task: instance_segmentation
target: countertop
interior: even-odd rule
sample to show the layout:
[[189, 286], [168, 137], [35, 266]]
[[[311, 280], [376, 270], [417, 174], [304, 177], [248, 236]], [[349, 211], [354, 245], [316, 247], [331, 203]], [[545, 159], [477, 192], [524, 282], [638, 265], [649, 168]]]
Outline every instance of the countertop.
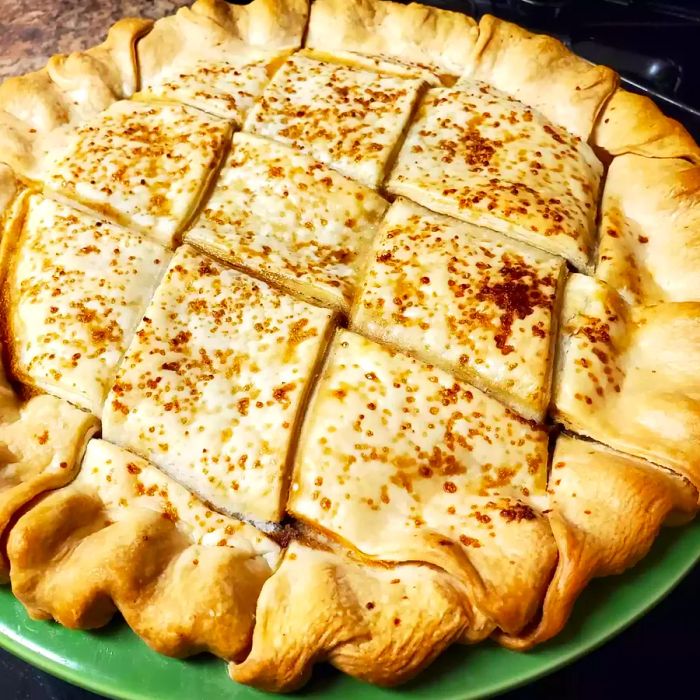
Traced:
[[0, 0], [0, 80], [10, 76], [22, 74], [43, 67], [50, 56], [87, 48], [102, 41], [111, 25], [122, 17], [135, 16], [156, 19], [173, 12], [183, 5], [190, 4], [190, 0]]

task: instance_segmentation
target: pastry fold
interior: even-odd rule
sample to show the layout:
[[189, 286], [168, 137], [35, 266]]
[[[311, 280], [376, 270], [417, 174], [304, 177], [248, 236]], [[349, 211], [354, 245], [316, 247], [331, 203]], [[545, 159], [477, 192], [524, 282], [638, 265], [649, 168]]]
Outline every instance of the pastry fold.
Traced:
[[64, 147], [70, 134], [74, 128], [120, 99], [130, 97], [138, 87], [138, 76], [135, 47], [137, 40], [153, 26], [151, 20], [123, 19], [111, 27], [104, 43], [84, 51], [52, 57], [45, 68], [22, 76], [7, 79], [0, 86], [0, 159], [13, 167], [18, 175], [28, 180], [40, 180], [48, 154]]
[[[4, 536], [8, 527], [18, 512], [35, 498], [47, 490], [62, 487], [74, 477], [87, 442], [99, 427], [95, 418], [60, 399], [48, 395], [35, 396], [24, 404], [17, 398], [0, 364], [0, 537]], [[0, 582], [7, 582], [9, 573], [9, 566], [4, 555], [0, 559]]]
[[553, 390], [554, 416], [568, 428], [619, 450], [670, 468], [687, 477], [697, 486], [700, 482], [700, 302], [669, 302], [652, 306], [629, 306], [616, 291], [600, 280], [575, 274], [569, 278], [564, 297]]
[[483, 15], [478, 24], [478, 39], [468, 59], [460, 83], [479, 79], [509, 94], [542, 113], [551, 121], [587, 142], [600, 110], [617, 86], [617, 76], [613, 70], [604, 66], [593, 65], [573, 53], [556, 38], [546, 35], [533, 33], [515, 24], [501, 20], [491, 15]]
[[483, 638], [487, 632], [473, 628], [475, 619], [465, 602], [459, 581], [443, 571], [419, 564], [378, 565], [355, 559], [340, 548], [325, 549], [294, 541], [286, 551], [280, 567], [265, 583], [258, 599], [252, 649], [243, 662], [230, 664], [229, 672], [233, 680], [273, 692], [293, 691], [307, 681], [315, 662], [327, 661], [348, 675], [379, 685], [395, 685], [406, 681], [430, 663], [453, 642], [475, 637]]
[[47, 495], [18, 520], [10, 533], [7, 546], [13, 592], [35, 620], [52, 618], [67, 627], [85, 629], [106, 625], [118, 608], [134, 631], [156, 651], [173, 656], [186, 656], [207, 650], [226, 659], [237, 659], [248, 649], [259, 591], [277, 563], [278, 546], [250, 525], [212, 512], [205, 504], [142, 459], [102, 440], [92, 440], [88, 445], [79, 474], [71, 484]]
[[415, 3], [405, 4], [380, 0], [317, 0], [312, 4], [305, 46], [339, 55], [356, 53], [393, 59], [403, 63], [427, 69], [441, 77], [460, 75], [468, 61], [470, 51], [476, 41], [478, 32], [476, 22], [467, 15]]
[[274, 71], [275, 65], [286, 53], [300, 46], [308, 14], [308, 0], [256, 0], [246, 5], [233, 5], [221, 0], [198, 0], [190, 7], [184, 7], [156, 22], [152, 31], [138, 43], [137, 50], [142, 90], [137, 97], [147, 99], [174, 99], [241, 124], [246, 113]]
[[633, 566], [648, 553], [662, 525], [683, 523], [692, 518], [697, 509], [698, 493], [688, 480], [670, 470], [631, 456], [616, 452], [602, 445], [568, 436], [560, 436], [554, 451], [548, 490], [550, 502], [549, 517], [559, 550], [559, 561], [543, 603], [541, 617], [533, 627], [519, 635], [496, 633], [498, 641], [509, 648], [525, 650], [554, 636], [564, 627], [577, 597], [592, 578], [619, 574]]
[[651, 158], [628, 154], [614, 158], [608, 170], [602, 201], [596, 276], [611, 285], [629, 302], [635, 304], [651, 304], [669, 301], [700, 301], [700, 166], [675, 158]]
[[700, 148], [684, 126], [675, 120], [666, 117], [651, 98], [618, 88], [608, 101], [599, 115], [592, 133], [590, 143], [598, 153], [608, 158], [628, 153], [650, 157], [667, 158], [684, 158], [695, 164], [700, 164]]

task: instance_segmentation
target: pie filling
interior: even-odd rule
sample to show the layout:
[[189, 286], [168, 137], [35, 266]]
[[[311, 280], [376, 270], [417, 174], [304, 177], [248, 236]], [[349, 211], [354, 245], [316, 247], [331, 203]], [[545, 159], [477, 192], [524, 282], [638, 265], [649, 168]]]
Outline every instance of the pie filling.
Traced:
[[450, 644], [493, 638], [510, 649], [528, 649], [561, 631], [578, 595], [593, 577], [620, 573], [646, 555], [662, 524], [687, 522], [697, 512], [700, 477], [700, 310], [696, 265], [699, 150], [680, 126], [628, 96], [611, 70], [584, 62], [559, 43], [488, 16], [479, 21], [435, 8], [371, 0], [257, 0], [246, 6], [201, 0], [154, 24], [124, 19], [98, 48], [52, 59], [46, 69], [0, 86], [0, 216], [2, 272], [0, 342], [0, 535], [7, 544], [0, 571], [31, 615], [80, 629], [104, 626], [117, 610], [153, 649], [179, 657], [208, 651], [228, 660], [232, 678], [272, 692], [292, 690], [306, 682], [314, 662], [326, 660], [352, 676], [386, 686], [410, 679]]

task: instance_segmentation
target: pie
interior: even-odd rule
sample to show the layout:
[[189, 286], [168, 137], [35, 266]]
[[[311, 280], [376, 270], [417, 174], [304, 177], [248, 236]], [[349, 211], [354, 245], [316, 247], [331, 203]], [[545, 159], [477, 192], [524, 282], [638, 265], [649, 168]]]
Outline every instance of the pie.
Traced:
[[84, 630], [105, 625], [117, 611], [152, 649], [180, 658], [208, 651], [228, 661], [231, 678], [267, 691], [290, 691], [303, 685], [321, 660], [372, 684], [393, 685], [414, 677], [450, 645], [493, 639], [509, 649], [527, 650], [561, 632], [579, 594], [593, 578], [621, 573], [647, 555], [661, 526], [691, 521], [700, 504], [700, 149], [681, 125], [665, 117], [649, 99], [623, 90], [614, 71], [587, 63], [557, 41], [487, 15], [481, 19], [415, 4], [363, 0], [257, 0], [244, 6], [201, 0], [158, 22], [122, 19], [99, 47], [51, 59], [45, 69], [0, 84], [0, 535], [5, 543], [0, 573], [32, 617]]

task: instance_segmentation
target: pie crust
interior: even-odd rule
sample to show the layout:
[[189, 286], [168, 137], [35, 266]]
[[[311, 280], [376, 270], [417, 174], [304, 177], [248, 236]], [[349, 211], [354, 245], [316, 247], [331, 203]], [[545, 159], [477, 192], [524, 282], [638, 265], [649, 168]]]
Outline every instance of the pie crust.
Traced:
[[509, 649], [526, 650], [561, 632], [579, 594], [593, 578], [621, 573], [647, 555], [662, 524], [680, 525], [695, 517], [700, 499], [700, 286], [697, 279], [700, 149], [681, 125], [663, 115], [650, 99], [623, 90], [611, 69], [587, 63], [557, 41], [487, 15], [479, 19], [422, 5], [370, 0], [260, 0], [241, 7], [219, 0], [199, 0], [158, 22], [121, 19], [98, 47], [51, 59], [45, 69], [0, 84], [0, 541], [0, 575], [32, 616], [82, 630], [104, 626], [117, 611], [154, 650], [180, 658], [208, 651], [228, 661], [232, 679], [269, 691], [292, 691], [307, 682], [315, 663], [325, 661], [359, 679], [387, 686], [411, 679], [450, 645], [493, 639]]

